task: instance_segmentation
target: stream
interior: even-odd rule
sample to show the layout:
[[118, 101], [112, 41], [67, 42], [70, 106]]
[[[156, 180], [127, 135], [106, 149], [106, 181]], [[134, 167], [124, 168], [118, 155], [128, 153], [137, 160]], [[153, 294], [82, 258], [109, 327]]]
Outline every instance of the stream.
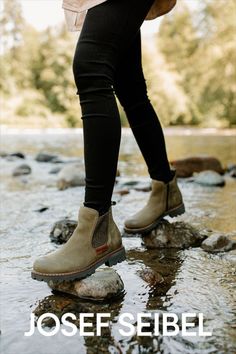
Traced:
[[[224, 254], [212, 254], [205, 252], [199, 247], [182, 250], [174, 249], [152, 250], [146, 248], [139, 236], [123, 237], [123, 242], [127, 252], [127, 260], [114, 267], [124, 282], [125, 292], [118, 298], [113, 301], [95, 304], [88, 301], [52, 292], [46, 283], [31, 279], [30, 272], [34, 259], [58, 247], [50, 241], [49, 234], [54, 222], [66, 217], [77, 221], [78, 206], [83, 202], [84, 187], [76, 187], [59, 191], [56, 186], [57, 175], [48, 173], [56, 164], [35, 161], [35, 155], [42, 150], [72, 161], [83, 157], [83, 145], [82, 130], [74, 130], [22, 131], [2, 130], [0, 152], [12, 153], [18, 151], [25, 154], [26, 159], [10, 158], [0, 158], [1, 168], [1, 299], [1, 325], [0, 346], [2, 354], [32, 354], [135, 353], [190, 354], [236, 354], [236, 272], [235, 256], [231, 258]], [[179, 179], [179, 185], [182, 192], [187, 212], [174, 220], [190, 223], [196, 228], [236, 234], [236, 179], [225, 176], [226, 183], [224, 187], [207, 187], [188, 182], [184, 179]], [[204, 327], [214, 333], [209, 337], [183, 337], [179, 335], [171, 337], [158, 336], [140, 337], [122, 337], [118, 329], [118, 316], [123, 312], [135, 313], [146, 311], [166, 311], [174, 313], [192, 312], [204, 314]], [[73, 312], [79, 314], [81, 309], [85, 312], [111, 312], [111, 326], [104, 337], [65, 337], [60, 332], [52, 337], [44, 337], [37, 332], [31, 337], [25, 337], [24, 332], [29, 330], [30, 313], [40, 307], [49, 312]], [[209, 155], [217, 157], [225, 167], [236, 162], [236, 131], [217, 131], [193, 129], [167, 128], [165, 131], [167, 148], [170, 160], [196, 155]], [[119, 184], [129, 180], [140, 181], [144, 183], [149, 181], [145, 164], [129, 129], [123, 129], [118, 168], [120, 173]], [[114, 194], [113, 217], [122, 232], [124, 220], [142, 207], [149, 193], [131, 188], [129, 193], [124, 195]], [[160, 274], [165, 281], [153, 285], [144, 281], [139, 275], [142, 269], [151, 269], [153, 273]], [[32, 174], [13, 178], [12, 170], [21, 163], [28, 163], [32, 169]], [[43, 207], [46, 211], [40, 212]]]

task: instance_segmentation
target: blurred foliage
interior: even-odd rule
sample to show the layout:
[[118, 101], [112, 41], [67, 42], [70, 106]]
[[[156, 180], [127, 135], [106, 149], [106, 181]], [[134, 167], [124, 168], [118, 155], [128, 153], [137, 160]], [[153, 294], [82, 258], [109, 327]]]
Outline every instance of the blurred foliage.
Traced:
[[198, 10], [194, 13], [190, 12], [189, 8], [180, 1], [175, 13], [170, 16], [166, 16], [161, 24], [157, 40], [157, 46], [163, 54], [166, 61], [173, 70], [180, 75], [180, 79], [179, 83], [186, 96], [186, 105], [182, 115], [174, 117], [171, 123], [183, 123], [198, 124], [210, 126], [216, 125], [223, 126], [231, 126], [236, 124], [236, 48], [235, 44], [236, 26], [236, 2], [233, 0], [206, 0], [199, 4]]
[[[207, 0], [200, 2], [196, 10], [191, 10], [180, 0], [175, 10], [163, 18], [159, 31], [155, 37], [143, 39], [143, 66], [148, 88], [149, 96], [161, 120], [164, 125], [192, 125], [226, 127], [230, 127], [236, 124], [236, 51], [235, 45], [236, 23], [236, 2], [232, 0]], [[17, 0], [3, 0], [3, 13], [0, 18], [0, 31], [2, 51], [0, 57], [0, 83], [2, 107], [2, 124], [19, 124], [34, 125], [33, 121], [38, 121], [41, 126], [62, 126], [74, 127], [82, 125], [79, 99], [73, 77], [72, 68], [72, 60], [77, 39], [66, 28], [64, 24], [39, 32], [27, 23], [22, 16], [20, 5]], [[123, 126], [128, 124], [123, 110], [117, 99]]]

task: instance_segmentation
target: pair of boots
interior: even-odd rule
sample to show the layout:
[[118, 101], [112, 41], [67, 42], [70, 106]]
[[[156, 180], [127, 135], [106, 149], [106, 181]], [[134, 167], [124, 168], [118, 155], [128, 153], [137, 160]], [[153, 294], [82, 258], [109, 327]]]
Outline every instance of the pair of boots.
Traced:
[[[92, 208], [81, 206], [79, 212], [78, 222], [77, 226], [69, 240], [59, 249], [47, 255], [38, 258], [34, 263], [31, 275], [33, 279], [46, 281], [53, 280], [61, 281], [79, 279], [89, 276], [102, 264], [110, 266], [114, 265], [126, 259], [125, 250], [122, 244], [121, 234], [113, 219], [111, 206], [106, 213], [100, 216], [98, 211]], [[160, 181], [152, 180], [152, 189], [146, 205], [137, 213], [125, 221], [124, 230], [128, 233], [139, 233], [144, 234], [154, 229], [163, 217], [168, 215], [172, 217], [182, 214], [185, 210], [181, 193], [177, 184], [175, 172], [173, 179], [167, 183]]]

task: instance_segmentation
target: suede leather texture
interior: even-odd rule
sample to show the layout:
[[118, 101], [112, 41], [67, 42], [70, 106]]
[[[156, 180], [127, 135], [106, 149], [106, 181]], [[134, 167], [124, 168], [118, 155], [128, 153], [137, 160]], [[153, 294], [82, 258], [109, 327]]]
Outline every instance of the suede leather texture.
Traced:
[[[140, 211], [136, 213], [125, 221], [125, 227], [130, 229], [143, 228], [148, 226], [154, 222], [155, 220], [169, 210], [179, 206], [183, 203], [182, 195], [179, 188], [177, 184], [176, 174], [173, 179], [169, 182], [168, 203], [167, 200], [167, 184], [161, 181], [152, 180], [152, 189], [148, 200], [146, 204]], [[167, 203], [168, 204], [168, 209], [167, 211], [166, 207]]]
[[92, 239], [95, 228], [99, 218], [100, 218], [99, 213], [94, 209], [83, 206], [81, 206], [79, 211], [78, 224], [72, 235], [66, 243], [59, 249], [49, 254], [36, 259], [33, 266], [33, 271], [46, 274], [59, 274], [83, 270], [93, 263], [97, 261], [105, 255], [120, 248], [122, 245], [121, 234], [113, 219], [111, 207], [109, 210], [107, 242], [108, 247], [104, 252], [97, 254], [96, 249], [92, 245]]

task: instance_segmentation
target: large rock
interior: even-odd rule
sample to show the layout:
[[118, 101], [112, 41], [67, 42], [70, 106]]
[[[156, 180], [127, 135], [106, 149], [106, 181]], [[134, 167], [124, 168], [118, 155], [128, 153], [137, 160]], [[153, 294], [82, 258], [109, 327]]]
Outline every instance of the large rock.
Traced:
[[14, 178], [16, 176], [27, 175], [31, 173], [31, 171], [32, 171], [30, 166], [26, 164], [22, 164], [18, 166], [13, 170], [12, 176], [13, 174]]
[[82, 164], [74, 163], [76, 164], [69, 164], [67, 165], [59, 172], [58, 177], [57, 185], [58, 189], [63, 190], [72, 187], [80, 186], [84, 186], [85, 184], [85, 173], [84, 168]]
[[69, 281], [58, 282], [50, 280], [48, 284], [51, 289], [74, 295], [84, 299], [88, 299], [96, 301], [99, 301], [115, 297], [122, 293], [124, 289], [124, 285], [122, 280], [116, 271], [112, 268], [98, 268], [95, 273], [90, 276], [86, 278], [81, 280]]
[[170, 223], [164, 219], [158, 226], [147, 235], [143, 236], [143, 240], [147, 248], [176, 248], [183, 249], [191, 247], [195, 247], [199, 246], [206, 237], [203, 233], [201, 233], [189, 224], [182, 222], [176, 222]]
[[195, 176], [194, 177], [194, 182], [195, 182], [202, 185], [209, 186], [221, 186], [221, 187], [225, 185], [225, 181], [223, 177], [218, 173], [214, 171], [208, 170], [210, 171], [204, 171], [199, 173]]
[[49, 174], [57, 174], [61, 171], [62, 167], [56, 166], [57, 167], [53, 167], [49, 172]]
[[52, 241], [60, 244], [64, 243], [68, 241], [77, 225], [77, 221], [65, 219], [62, 219], [54, 224], [52, 229], [50, 233], [50, 237]]
[[199, 172], [207, 170], [212, 170], [223, 175], [224, 171], [220, 162], [217, 158], [213, 157], [205, 157], [197, 156], [195, 157], [188, 157], [188, 158], [171, 161], [171, 165], [176, 169], [177, 173], [177, 177], [190, 177], [192, 176], [194, 172]]
[[47, 153], [41, 152], [37, 154], [35, 158], [36, 161], [41, 162], [52, 162], [56, 160], [58, 158], [56, 157], [58, 156]]
[[211, 253], [224, 252], [232, 250], [236, 245], [236, 241], [232, 240], [228, 237], [224, 235], [220, 234], [214, 234], [203, 241], [201, 246], [204, 251], [211, 252]]

